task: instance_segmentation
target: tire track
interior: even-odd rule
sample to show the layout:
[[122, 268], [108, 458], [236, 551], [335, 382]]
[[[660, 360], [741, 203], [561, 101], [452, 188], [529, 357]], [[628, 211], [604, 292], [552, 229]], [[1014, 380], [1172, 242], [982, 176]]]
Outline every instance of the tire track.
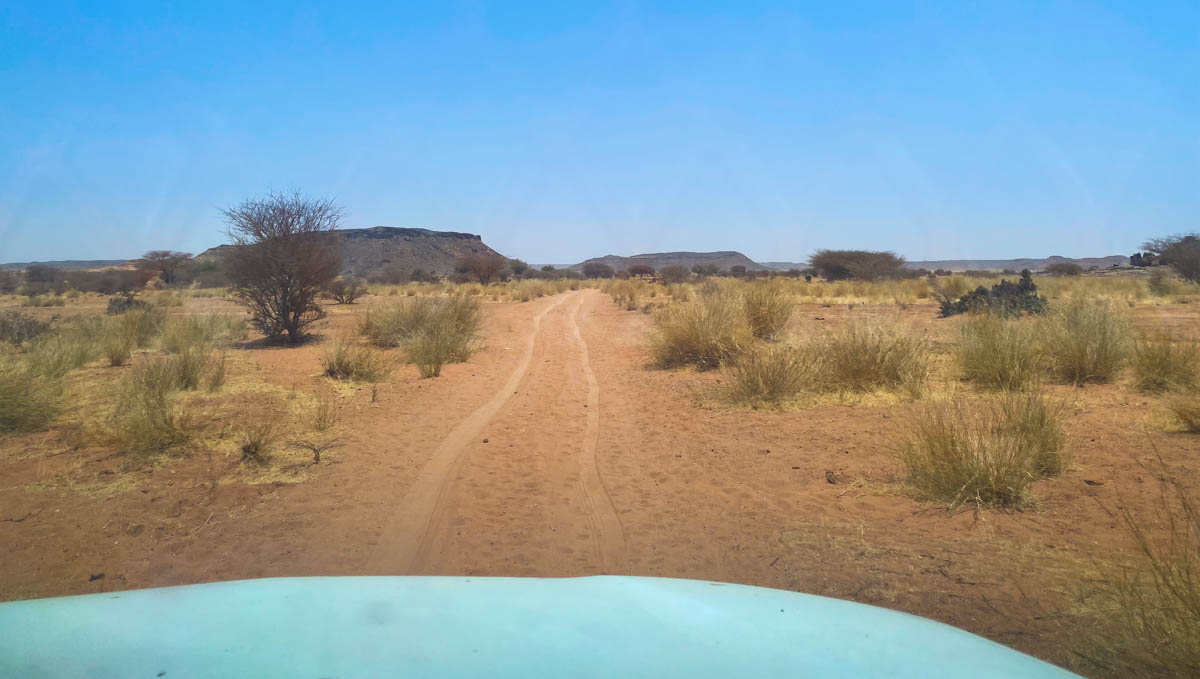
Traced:
[[370, 571], [400, 574], [412, 573], [424, 564], [428, 557], [431, 534], [430, 528], [438, 517], [446, 511], [455, 481], [465, 457], [464, 451], [511, 397], [528, 371], [543, 318], [565, 300], [564, 296], [534, 316], [532, 327], [526, 338], [524, 354], [505, 383], [488, 402], [476, 410], [452, 430], [434, 452], [385, 526], [380, 539], [367, 564]]
[[580, 365], [588, 385], [587, 408], [587, 425], [582, 446], [579, 451], [579, 489], [583, 505], [587, 510], [601, 567], [606, 572], [617, 572], [624, 568], [626, 551], [623, 528], [599, 472], [596, 455], [598, 445], [600, 410], [599, 399], [600, 391], [598, 382], [590, 364], [588, 346], [582, 335], [577, 319], [582, 310], [587, 296], [580, 294], [580, 302], [568, 317], [572, 333], [580, 354]]

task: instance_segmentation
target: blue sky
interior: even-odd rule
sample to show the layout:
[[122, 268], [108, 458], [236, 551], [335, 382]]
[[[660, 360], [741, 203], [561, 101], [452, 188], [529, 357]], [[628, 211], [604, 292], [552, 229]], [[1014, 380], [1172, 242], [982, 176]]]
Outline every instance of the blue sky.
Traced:
[[225, 240], [219, 209], [264, 191], [297, 188], [343, 203], [348, 227], [391, 225], [474, 232], [505, 254], [537, 262], [568, 263], [608, 253], [737, 249], [758, 260], [801, 260], [818, 247], [893, 249], [913, 259], [1101, 255], [1131, 252], [1144, 238], [1200, 228], [1200, 2], [640, 3], [274, 3], [0, 3], [0, 261], [131, 257], [158, 247], [197, 252]]

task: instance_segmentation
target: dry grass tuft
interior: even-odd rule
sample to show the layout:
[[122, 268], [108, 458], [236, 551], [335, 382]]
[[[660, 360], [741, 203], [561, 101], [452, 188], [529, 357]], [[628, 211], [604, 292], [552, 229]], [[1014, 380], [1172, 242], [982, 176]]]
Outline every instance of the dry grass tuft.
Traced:
[[1136, 339], [1134, 343], [1130, 360], [1133, 370], [1136, 389], [1148, 393], [1160, 393], [1173, 388], [1191, 389], [1200, 386], [1200, 343], [1193, 341], [1181, 341], [1165, 332]]
[[144, 361], [135, 365], [119, 384], [115, 409], [109, 421], [109, 430], [115, 442], [126, 452], [139, 457], [149, 457], [163, 453], [190, 440], [193, 435], [191, 423], [186, 414], [178, 412], [175, 406], [175, 396], [180, 386], [179, 368], [170, 358], [165, 357]]
[[651, 348], [655, 363], [661, 367], [675, 367], [691, 364], [703, 369], [712, 369], [733, 358], [752, 344], [754, 338], [750, 327], [746, 320], [741, 296], [735, 291], [716, 285], [705, 285], [693, 299], [668, 305], [654, 315], [655, 328]]
[[1039, 381], [1044, 369], [1044, 358], [1037, 348], [1035, 325], [1027, 321], [1004, 319], [992, 314], [975, 314], [964, 319], [959, 327], [959, 338], [953, 353], [957, 368], [965, 379], [988, 388], [1007, 390], [1024, 388]]
[[867, 392], [881, 388], [901, 388], [915, 392], [926, 379], [930, 370], [931, 348], [926, 339], [898, 326], [856, 322], [818, 338], [814, 346], [821, 369], [821, 380], [825, 391], [854, 392]]
[[1063, 466], [1063, 409], [1061, 404], [1046, 401], [1038, 392], [1009, 392], [999, 396], [968, 402], [943, 402], [928, 404], [914, 415], [902, 437], [898, 452], [907, 472], [907, 482], [917, 498], [947, 503], [951, 507], [972, 503], [983, 506], [1018, 507], [1027, 502], [1029, 486], [1039, 478], [1058, 474]]
[[1125, 364], [1131, 347], [1131, 332], [1128, 318], [1111, 301], [1079, 298], [1064, 301], [1055, 305], [1047, 316], [1040, 320], [1038, 329], [1042, 353], [1047, 358], [1052, 374], [1065, 383], [1110, 382]]
[[814, 354], [801, 348], [773, 345], [746, 352], [739, 356], [728, 371], [729, 383], [724, 395], [728, 402], [738, 405], [754, 407], [778, 405], [794, 398], [813, 386], [814, 375], [818, 372]]
[[782, 334], [794, 310], [794, 300], [782, 284], [774, 281], [761, 281], [747, 284], [743, 294], [746, 317], [753, 335], [761, 339], [774, 339]]
[[1200, 675], [1200, 515], [1190, 494], [1170, 476], [1160, 460], [1162, 489], [1155, 517], [1137, 517], [1125, 506], [1120, 508], [1120, 517], [1136, 544], [1135, 562], [1100, 568], [1100, 578], [1087, 581], [1091, 584], [1083, 593], [1084, 611], [1094, 624], [1074, 635], [1077, 654], [1088, 669], [1107, 676], [1179, 677]]
[[376, 383], [385, 380], [392, 370], [392, 361], [381, 351], [368, 346], [358, 345], [338, 337], [324, 352], [321, 361], [325, 374], [335, 379], [348, 380]]

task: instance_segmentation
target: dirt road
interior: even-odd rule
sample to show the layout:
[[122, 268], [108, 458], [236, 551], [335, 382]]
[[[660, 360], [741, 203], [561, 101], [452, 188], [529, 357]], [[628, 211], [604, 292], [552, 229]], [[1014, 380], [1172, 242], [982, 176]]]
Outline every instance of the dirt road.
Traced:
[[[448, 433], [397, 505], [366, 566], [369, 572], [417, 574], [490, 567], [499, 557], [558, 564], [563, 568], [593, 568], [612, 573], [624, 560], [624, 534], [595, 462], [601, 412], [599, 387], [588, 359], [588, 348], [576, 322], [586, 303], [595, 303], [595, 296], [579, 294], [559, 297], [536, 313], [524, 335], [520, 360], [495, 394]], [[510, 456], [514, 450], [536, 459], [529, 466], [512, 464]], [[537, 530], [514, 530], [514, 526], [537, 526]]]

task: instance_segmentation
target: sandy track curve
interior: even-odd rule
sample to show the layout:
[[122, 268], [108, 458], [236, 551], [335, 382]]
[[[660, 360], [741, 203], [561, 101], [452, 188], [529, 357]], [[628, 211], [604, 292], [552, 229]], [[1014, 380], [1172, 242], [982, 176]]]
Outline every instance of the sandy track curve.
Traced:
[[599, 436], [600, 412], [600, 387], [590, 363], [588, 345], [581, 332], [577, 318], [582, 311], [586, 298], [581, 295], [579, 303], [568, 317], [572, 335], [579, 352], [581, 369], [585, 377], [588, 389], [587, 398], [587, 425], [582, 446], [579, 450], [579, 487], [582, 501], [588, 513], [597, 545], [599, 562], [606, 572], [614, 572], [625, 568], [625, 539], [622, 525], [600, 475], [596, 458]]
[[511, 397], [527, 372], [533, 356], [536, 340], [544, 317], [565, 300], [565, 295], [534, 316], [530, 330], [525, 334], [525, 349], [521, 359], [506, 381], [490, 400], [457, 425], [441, 442], [385, 526], [379, 541], [368, 562], [368, 569], [373, 572], [412, 573], [420, 567], [429, 551], [430, 527], [445, 508], [467, 447]]

